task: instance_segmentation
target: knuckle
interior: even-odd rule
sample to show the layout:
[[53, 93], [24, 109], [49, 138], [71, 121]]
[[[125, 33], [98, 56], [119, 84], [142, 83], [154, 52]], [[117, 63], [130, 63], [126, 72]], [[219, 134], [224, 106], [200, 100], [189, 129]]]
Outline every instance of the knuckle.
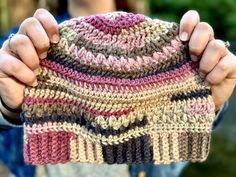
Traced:
[[211, 28], [209, 24], [205, 22], [201, 22], [198, 24], [199, 28], [201, 28], [205, 30]]
[[209, 72], [207, 68], [203, 66], [199, 69], [202, 73], [204, 73], [205, 74]]
[[226, 72], [228, 70], [229, 66], [227, 63], [223, 62], [219, 62], [218, 67], [222, 72]]
[[189, 45], [189, 49], [191, 54], [197, 55], [197, 56], [201, 54], [202, 50], [202, 48], [200, 46], [196, 45]]
[[37, 48], [41, 51], [45, 51], [49, 48], [50, 44], [49, 39], [45, 39], [45, 40], [41, 42], [39, 47]]
[[40, 65], [40, 64], [39, 60], [34, 60], [31, 64], [31, 68], [34, 69], [38, 68]]
[[41, 65], [40, 64], [40, 63], [38, 59], [36, 61], [35, 59], [34, 65], [36, 68]]
[[49, 31], [47, 32], [51, 34], [51, 35], [55, 33], [56, 31], [57, 33], [57, 26], [55, 25], [48, 25], [47, 30]]
[[34, 74], [32, 74], [32, 73], [28, 75], [27, 79], [27, 83], [30, 84], [34, 82], [36, 78]]
[[21, 72], [21, 67], [17, 64], [18, 63], [13, 61], [15, 60], [11, 60], [9, 61], [8, 61], [4, 63], [6, 68], [8, 68], [9, 72], [12, 73], [13, 73], [17, 74]]
[[18, 34], [14, 36], [14, 40], [11, 41], [12, 45], [17, 46], [25, 45], [29, 42], [29, 38], [27, 36], [20, 34]]
[[214, 36], [214, 30], [213, 29], [208, 23], [204, 22], [200, 22], [197, 26], [197, 29], [203, 33], [210, 35], [210, 39], [211, 38]]
[[220, 80], [218, 79], [215, 77], [214, 76], [214, 75], [211, 74], [207, 76], [206, 79], [210, 84], [215, 84]]
[[219, 40], [214, 40], [210, 41], [208, 45], [215, 50], [219, 50], [225, 48], [223, 42]]
[[35, 25], [37, 23], [38, 23], [37, 19], [33, 17], [30, 17], [26, 19], [22, 22], [21, 27], [22, 28]]
[[202, 31], [203, 31], [207, 32], [213, 36], [214, 36], [214, 31], [212, 27], [210, 27], [212, 26], [205, 22], [201, 22], [198, 24], [198, 28]]

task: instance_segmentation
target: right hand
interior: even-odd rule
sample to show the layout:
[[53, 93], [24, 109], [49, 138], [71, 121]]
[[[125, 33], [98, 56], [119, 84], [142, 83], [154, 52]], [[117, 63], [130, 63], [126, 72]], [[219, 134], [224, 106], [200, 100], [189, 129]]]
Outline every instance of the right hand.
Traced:
[[10, 45], [9, 40], [5, 41], [0, 51], [0, 95], [2, 99], [6, 105], [13, 109], [20, 108], [23, 102], [24, 91], [25, 85], [33, 86], [37, 86], [37, 81], [36, 77], [39, 66], [39, 60], [47, 56], [47, 51], [51, 43], [57, 43], [59, 40], [59, 34], [58, 25], [56, 21], [52, 15], [47, 11], [43, 9], [39, 9], [34, 13], [33, 17], [28, 18], [22, 22], [17, 33], [10, 40]]

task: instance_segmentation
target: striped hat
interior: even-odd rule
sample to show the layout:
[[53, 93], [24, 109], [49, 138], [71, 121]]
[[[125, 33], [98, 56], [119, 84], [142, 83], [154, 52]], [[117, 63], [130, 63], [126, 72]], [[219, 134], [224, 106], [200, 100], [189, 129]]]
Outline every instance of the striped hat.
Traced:
[[60, 24], [60, 40], [58, 44], [52, 44], [48, 52], [47, 58], [40, 61], [40, 71], [38, 77], [38, 86], [25, 88], [23, 110], [21, 117], [24, 121], [24, 154], [25, 162], [29, 164], [50, 164], [73, 162], [133, 164], [146, 163], [150, 162], [155, 164], [188, 161], [196, 162], [205, 160], [208, 154], [213, 120], [215, 115], [215, 107], [211, 95], [210, 88], [198, 74], [199, 63], [191, 61], [188, 51], [188, 44], [181, 42], [178, 37], [178, 24], [149, 18], [143, 15], [121, 12], [109, 13], [71, 19]]

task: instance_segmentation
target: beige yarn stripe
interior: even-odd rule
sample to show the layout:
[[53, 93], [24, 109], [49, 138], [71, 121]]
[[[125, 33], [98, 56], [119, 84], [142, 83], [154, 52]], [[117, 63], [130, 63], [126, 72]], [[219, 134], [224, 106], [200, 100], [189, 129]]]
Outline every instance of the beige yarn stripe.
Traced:
[[175, 132], [171, 134], [172, 140], [171, 138], [172, 142], [172, 147], [173, 157], [173, 161], [180, 161], [180, 159], [179, 155], [180, 157], [179, 152], [179, 140], [178, 142], [179, 134], [176, 132]]
[[70, 158], [71, 162], [75, 162], [78, 161], [78, 152], [77, 143], [76, 139], [71, 139], [70, 142]]
[[154, 133], [154, 131], [151, 135], [151, 136], [153, 143], [153, 156], [154, 164], [160, 164], [161, 162], [160, 157], [159, 140], [160, 136], [159, 138], [159, 133]]
[[94, 163], [95, 161], [94, 153], [93, 144], [89, 139], [87, 142], [86, 140], [86, 156], [88, 160], [89, 163]]
[[101, 145], [97, 143], [93, 143], [95, 144], [95, 155], [96, 163], [99, 163], [100, 164], [104, 162], [103, 158], [103, 154]]
[[170, 151], [169, 146], [170, 146], [169, 143], [168, 138], [170, 134], [165, 132], [163, 133], [161, 133], [160, 136], [162, 143], [162, 148], [163, 150], [162, 161], [163, 159], [162, 163], [164, 164], [168, 164], [170, 160], [169, 153], [169, 149]]
[[77, 139], [74, 139], [70, 140], [70, 158], [72, 162], [77, 162], [77, 161], [93, 163], [103, 163], [103, 158], [101, 145], [93, 142], [89, 140], [85, 140], [82, 136], [78, 135]]
[[78, 145], [78, 149], [79, 151], [78, 155], [79, 159], [78, 160], [82, 162], [87, 162], [86, 155], [86, 150], [85, 145], [86, 147], [86, 141], [88, 140], [84, 140], [84, 137], [82, 136], [78, 136], [78, 143], [77, 141]]

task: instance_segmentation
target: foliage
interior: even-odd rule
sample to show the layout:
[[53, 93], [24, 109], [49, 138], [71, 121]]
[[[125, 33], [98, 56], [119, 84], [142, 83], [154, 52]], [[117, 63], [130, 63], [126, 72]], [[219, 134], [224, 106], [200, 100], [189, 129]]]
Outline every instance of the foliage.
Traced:
[[201, 17], [201, 20], [209, 23], [214, 28], [216, 37], [219, 38], [232, 41], [236, 41], [236, 0], [150, 0], [150, 6], [151, 14], [165, 20], [172, 20], [178, 22], [183, 14], [188, 10], [193, 9], [198, 11]]
[[212, 142], [210, 154], [206, 162], [201, 163], [197, 163], [191, 164], [185, 169], [183, 174], [182, 177], [197, 177], [201, 176], [206, 177], [225, 177], [223, 176], [230, 177], [234, 177], [236, 173], [236, 167], [235, 169], [236, 159], [236, 144], [233, 140], [219, 134], [213, 134], [212, 138]]

